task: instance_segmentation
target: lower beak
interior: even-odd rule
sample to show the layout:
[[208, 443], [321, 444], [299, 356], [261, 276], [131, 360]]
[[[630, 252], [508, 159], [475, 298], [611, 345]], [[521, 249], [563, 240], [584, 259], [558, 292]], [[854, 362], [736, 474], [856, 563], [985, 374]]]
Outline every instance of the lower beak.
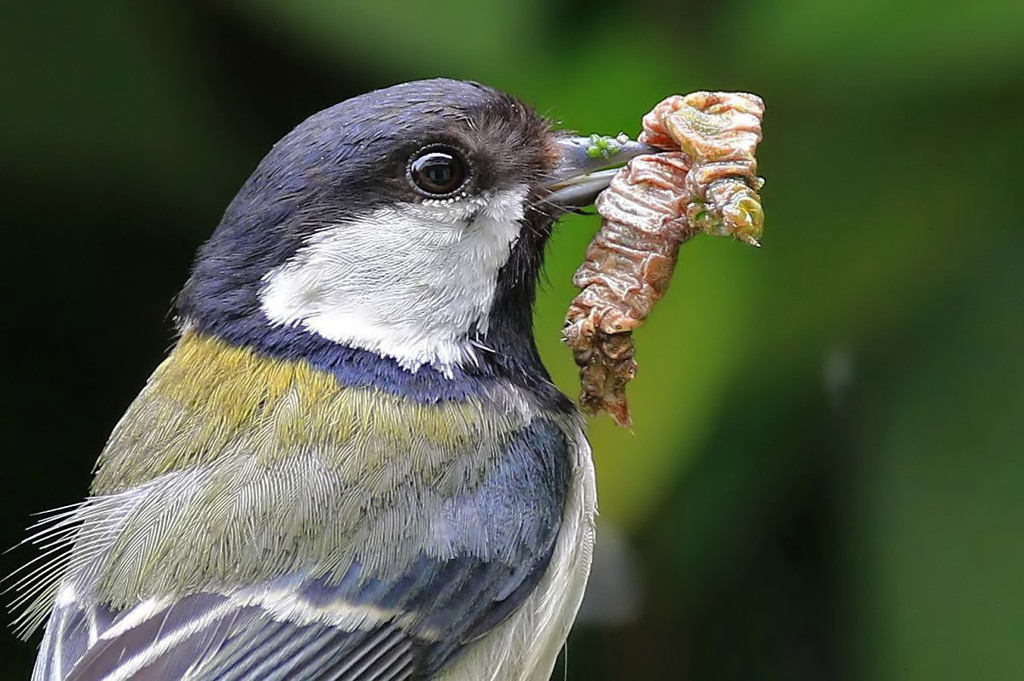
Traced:
[[600, 192], [607, 188], [618, 169], [633, 158], [641, 155], [659, 153], [659, 149], [630, 139], [621, 134], [614, 138], [595, 135], [588, 137], [566, 137], [558, 141], [561, 152], [558, 164], [545, 186], [551, 193], [545, 197], [545, 202], [554, 204], [567, 210], [574, 210], [592, 204]]

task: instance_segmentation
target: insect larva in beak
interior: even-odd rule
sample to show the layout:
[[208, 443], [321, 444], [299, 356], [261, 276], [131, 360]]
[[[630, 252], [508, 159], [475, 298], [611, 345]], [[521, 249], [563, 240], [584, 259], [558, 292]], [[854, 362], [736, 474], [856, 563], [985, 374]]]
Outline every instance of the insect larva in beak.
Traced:
[[572, 282], [582, 290], [569, 307], [562, 335], [580, 368], [582, 409], [591, 414], [606, 410], [621, 427], [632, 424], [624, 389], [637, 370], [632, 331], [641, 325], [668, 288], [681, 244], [699, 232], [733, 237], [758, 246], [764, 217], [758, 192], [764, 181], [756, 176], [755, 148], [761, 139], [761, 121], [764, 109], [762, 99], [750, 94], [699, 92], [665, 99], [644, 118], [640, 140], [666, 152], [636, 157], [618, 172], [607, 189], [598, 196], [595, 206], [604, 220]]

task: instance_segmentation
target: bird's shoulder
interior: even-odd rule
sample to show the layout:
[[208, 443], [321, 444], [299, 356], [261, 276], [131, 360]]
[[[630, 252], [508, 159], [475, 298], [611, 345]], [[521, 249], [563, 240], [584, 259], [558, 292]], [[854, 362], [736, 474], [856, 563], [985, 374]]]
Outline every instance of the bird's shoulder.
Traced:
[[[302, 361], [271, 360], [211, 338], [184, 337], [118, 424], [101, 458], [92, 497], [73, 513], [81, 532], [51, 591], [64, 590], [46, 638], [102, 637], [101, 627], [83, 625], [87, 621], [106, 621], [110, 632], [141, 608], [162, 619], [181, 615], [191, 627], [198, 618], [220, 627], [231, 613], [233, 651], [259, 647], [271, 625], [300, 649], [319, 626], [339, 637], [336, 651], [360, 650], [383, 631], [421, 666], [439, 665], [467, 641], [493, 628], [523, 602], [548, 566], [574, 478], [582, 437], [572, 415], [543, 412], [518, 392], [425, 404], [364, 387], [351, 388]], [[216, 653], [209, 659], [213, 669], [237, 659]], [[141, 645], [130, 636], [117, 645]]]

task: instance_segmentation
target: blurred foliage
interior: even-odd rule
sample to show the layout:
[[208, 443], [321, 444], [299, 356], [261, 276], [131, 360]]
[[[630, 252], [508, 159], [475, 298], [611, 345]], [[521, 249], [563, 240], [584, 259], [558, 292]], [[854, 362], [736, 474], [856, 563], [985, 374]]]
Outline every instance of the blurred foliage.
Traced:
[[[0, 140], [8, 261], [1, 281], [8, 324], [1, 432], [9, 496], [0, 501], [6, 545], [16, 542], [29, 513], [79, 499], [93, 459], [111, 426], [168, 346], [168, 303], [184, 278], [190, 256], [266, 148], [304, 116], [353, 94], [399, 81], [438, 75], [475, 79], [514, 92], [565, 127], [588, 132], [636, 134], [640, 115], [668, 92], [739, 88], [764, 96], [768, 108], [760, 156], [767, 224], [761, 251], [703, 237], [684, 248], [672, 289], [638, 336], [640, 374], [630, 388], [635, 426], [619, 431], [604, 417], [591, 423], [606, 536], [623, 536], [627, 560], [603, 562], [589, 598], [598, 605], [624, 590], [639, 590], [639, 609], [579, 627], [568, 650], [568, 678], [1024, 679], [1024, 427], [1024, 265], [1018, 197], [1024, 148], [1024, 4], [1011, 0], [824, 4], [807, 1], [698, 3], [495, 0], [489, 3], [345, 2], [322, 0], [149, 3], [9, 4], [0, 11]], [[541, 350], [559, 386], [575, 395], [576, 370], [557, 338], [575, 270], [598, 219], [573, 215], [553, 238], [536, 322]], [[4, 678], [25, 678], [32, 647], [3, 639]]]

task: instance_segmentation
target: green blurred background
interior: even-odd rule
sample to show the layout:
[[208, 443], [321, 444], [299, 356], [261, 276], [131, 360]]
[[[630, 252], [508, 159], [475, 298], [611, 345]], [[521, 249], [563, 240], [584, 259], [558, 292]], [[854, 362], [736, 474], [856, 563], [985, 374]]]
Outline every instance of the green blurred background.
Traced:
[[[518, 94], [567, 128], [588, 132], [636, 134], [640, 116], [666, 94], [704, 89], [752, 91], [766, 99], [765, 139], [759, 154], [767, 218], [762, 250], [704, 237], [684, 247], [673, 288], [637, 337], [642, 371], [630, 389], [635, 426], [617, 431], [606, 417], [591, 421], [602, 508], [599, 559], [583, 616], [568, 645], [567, 679], [1024, 679], [1024, 250], [1021, 245], [1024, 136], [1024, 2], [710, 2], [531, 0], [480, 2], [183, 1], [6, 4], [0, 12], [0, 157], [4, 258], [0, 273], [4, 318], [0, 438], [3, 454], [2, 545], [14, 545], [33, 512], [78, 500], [107, 433], [172, 342], [170, 305], [197, 246], [208, 236], [234, 192], [273, 142], [310, 113], [352, 95], [400, 81], [439, 75], [475, 79]], [[543, 354], [560, 387], [576, 394], [575, 366], [558, 339], [572, 274], [599, 220], [591, 216], [566, 219], [552, 242], [537, 320]], [[35, 647], [0, 635], [0, 676], [27, 679]], [[18, 550], [2, 558], [6, 572], [29, 555]]]

